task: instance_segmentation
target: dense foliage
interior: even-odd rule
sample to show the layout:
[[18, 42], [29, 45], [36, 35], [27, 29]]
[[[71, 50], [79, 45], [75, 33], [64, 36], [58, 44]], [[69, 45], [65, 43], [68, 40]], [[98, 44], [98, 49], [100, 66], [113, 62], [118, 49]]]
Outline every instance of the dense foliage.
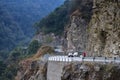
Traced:
[[33, 36], [34, 32], [34, 30], [32, 26], [34, 23], [35, 22], [39, 20], [44, 16], [51, 12], [55, 8], [63, 3], [64, 0], [50, 0], [52, 1], [46, 0], [0, 0], [0, 53], [3, 53], [1, 52], [12, 50], [15, 46], [19, 44], [20, 45], [22, 45], [29, 42], [31, 37]]
[[[36, 34], [37, 33], [38, 33], [42, 31], [43, 32], [47, 34], [48, 33], [52, 33], [50, 32], [57, 34], [57, 35], [61, 35], [63, 33], [64, 29], [65, 25], [66, 26], [70, 19], [69, 19], [71, 15], [75, 10], [79, 10], [82, 11], [82, 15], [85, 20], [89, 20], [90, 18], [91, 11], [91, 7], [82, 5], [86, 3], [81, 2], [83, 1], [81, 0], [66, 0], [64, 3], [64, 4], [57, 8], [51, 13], [47, 16], [43, 18], [40, 22], [36, 23], [35, 26], [37, 30]], [[91, 4], [87, 3], [85, 4], [87, 5], [91, 5], [92, 7], [92, 2]]]
[[25, 37], [22, 31], [19, 27], [15, 22], [12, 17], [9, 13], [5, 8], [0, 6], [0, 52], [3, 51], [1, 52], [10, 50], [17, 45], [17, 42], [18, 44], [20, 40], [21, 42]]
[[29, 45], [28, 50], [29, 55], [30, 54], [35, 54], [41, 45], [37, 40], [32, 41]]
[[43, 18], [40, 22], [36, 23], [35, 26], [37, 30], [37, 34], [38, 33], [41, 31], [42, 31], [46, 34], [52, 32], [59, 35], [60, 33], [61, 35], [64, 29], [64, 27], [67, 23], [69, 19], [68, 15], [69, 17], [68, 12], [68, 5], [66, 1], [64, 4], [65, 5], [62, 5], [54, 10], [54, 11], [47, 16]]
[[[0, 61], [0, 76], [2, 76], [5, 70], [6, 66], [3, 62], [4, 61]], [[2, 80], [2, 77], [0, 77], [0, 80]]]
[[[36, 53], [38, 49], [41, 45], [38, 41], [32, 41], [28, 46], [28, 48], [24, 47], [17, 47], [15, 46], [20, 46], [26, 42], [27, 42], [30, 40], [29, 37], [33, 37], [32, 36], [34, 32], [32, 25], [37, 21], [41, 19], [43, 16], [47, 15], [58, 6], [62, 4], [65, 1], [63, 0], [0, 0], [0, 80], [14, 80], [16, 74], [19, 67], [18, 65], [19, 61]], [[12, 52], [9, 52], [10, 51]]]
[[0, 80], [14, 80], [14, 78], [17, 72], [19, 60], [23, 59], [22, 58], [21, 56], [23, 56], [21, 52], [22, 50], [19, 48], [17, 48], [13, 50], [10, 54], [8, 59], [1, 61], [0, 62], [0, 71], [1, 75], [0, 76]]
[[58, 6], [62, 4], [64, 0], [0, 0], [1, 5], [0, 3], [0, 5], [4, 6], [11, 15], [16, 22], [20, 27], [24, 33], [26, 35], [30, 37], [33, 35], [34, 31], [32, 25], [37, 21], [41, 19], [42, 17], [47, 15]]
[[3, 60], [4, 59], [0, 60], [0, 80], [14, 80], [14, 79], [17, 74], [17, 72], [19, 68], [19, 62], [23, 59], [28, 58], [35, 54], [39, 48], [40, 48], [41, 44], [37, 42], [39, 41], [35, 40], [30, 43], [28, 48], [26, 47], [17, 47], [13, 50], [11, 51], [8, 57], [5, 61]]

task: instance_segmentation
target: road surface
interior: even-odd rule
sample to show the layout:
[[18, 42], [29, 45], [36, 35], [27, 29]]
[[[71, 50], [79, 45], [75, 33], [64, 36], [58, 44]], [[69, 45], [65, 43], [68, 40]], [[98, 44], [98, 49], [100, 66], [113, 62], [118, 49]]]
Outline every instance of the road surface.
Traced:
[[76, 61], [83, 62], [81, 61], [92, 62], [106, 62], [111, 63], [112, 62], [116, 63], [120, 63], [120, 58], [112, 58], [98, 57], [82, 57], [84, 58], [80, 57], [75, 57], [61, 56], [50, 56], [48, 59], [48, 61], [59, 61], [66, 62], [70, 62], [74, 61], [72, 62]]

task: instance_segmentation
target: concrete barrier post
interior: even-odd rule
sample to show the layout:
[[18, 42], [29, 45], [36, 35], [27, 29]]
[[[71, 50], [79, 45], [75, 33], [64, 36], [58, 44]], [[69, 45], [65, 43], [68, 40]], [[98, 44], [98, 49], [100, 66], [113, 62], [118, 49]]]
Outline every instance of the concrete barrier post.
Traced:
[[68, 62], [68, 58], [66, 58], [66, 62]]
[[95, 61], [95, 57], [93, 57], [93, 63]]
[[114, 57], [114, 64], [116, 60], [116, 57]]
[[105, 64], [106, 62], [107, 56], [106, 58], [105, 56]]

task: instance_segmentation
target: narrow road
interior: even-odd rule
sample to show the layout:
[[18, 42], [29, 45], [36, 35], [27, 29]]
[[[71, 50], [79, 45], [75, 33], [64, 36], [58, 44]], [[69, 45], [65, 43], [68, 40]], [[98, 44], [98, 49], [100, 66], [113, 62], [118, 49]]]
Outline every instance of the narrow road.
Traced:
[[105, 62], [109, 63], [113, 62], [116, 63], [120, 63], [120, 58], [112, 58], [98, 57], [86, 57], [80, 58], [82, 57], [75, 57], [61, 56], [52, 56], [48, 58], [48, 61], [59, 61], [66, 62], [70, 62], [74, 61], [72, 62], [76, 61], [83, 62], [81, 61], [92, 62]]

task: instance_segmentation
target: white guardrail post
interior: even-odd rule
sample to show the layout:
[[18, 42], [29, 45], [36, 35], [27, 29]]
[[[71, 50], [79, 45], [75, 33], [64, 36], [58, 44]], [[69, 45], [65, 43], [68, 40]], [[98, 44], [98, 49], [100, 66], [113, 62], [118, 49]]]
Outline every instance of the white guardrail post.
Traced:
[[106, 64], [107, 57], [105, 57], [105, 62]]
[[112, 58], [102, 57], [81, 57], [83, 58], [78, 57], [74, 57], [62, 56], [52, 56], [47, 59], [50, 61], [58, 61], [69, 62], [76, 61], [80, 61], [84, 62], [85, 61], [98, 62], [110, 63], [111, 62], [116, 63], [120, 63], [120, 58], [115, 58], [117, 57]]
[[93, 62], [94, 62], [96, 58], [94, 56], [93, 58]]

